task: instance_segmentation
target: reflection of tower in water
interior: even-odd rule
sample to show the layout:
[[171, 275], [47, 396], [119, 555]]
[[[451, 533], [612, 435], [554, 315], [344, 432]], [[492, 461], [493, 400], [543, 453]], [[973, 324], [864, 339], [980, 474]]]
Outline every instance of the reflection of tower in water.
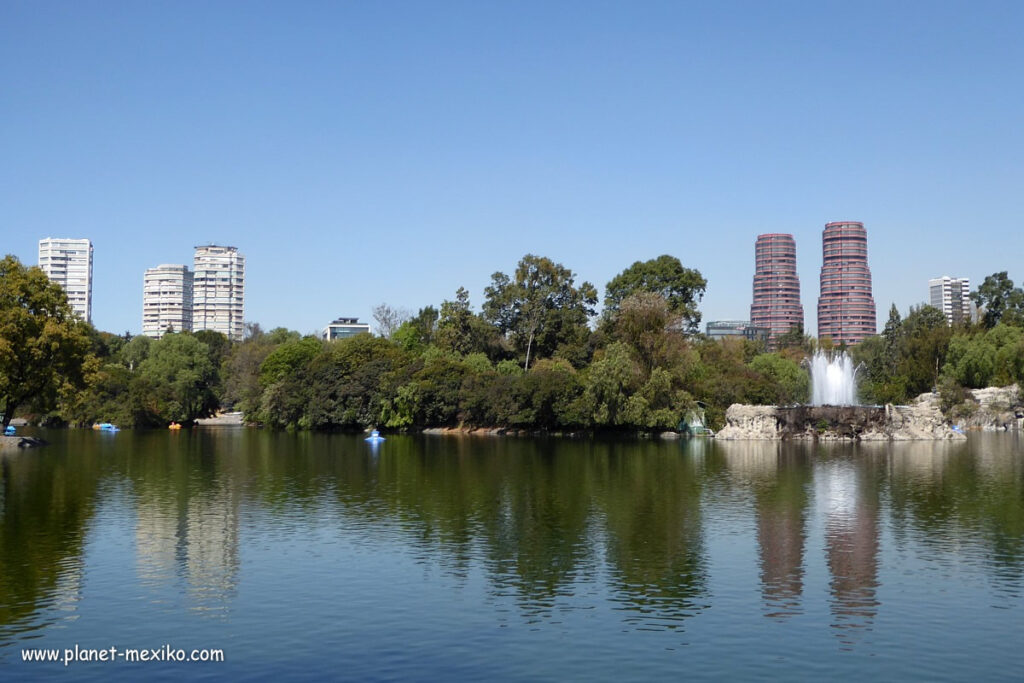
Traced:
[[831, 578], [831, 609], [833, 617], [833, 627], [841, 630], [841, 637], [846, 643], [856, 629], [869, 629], [877, 612], [877, 559], [879, 548], [878, 505], [863, 481], [865, 472], [849, 462], [835, 462], [827, 464], [827, 469], [819, 480], [820, 499], [826, 507], [826, 556]]
[[761, 587], [766, 617], [780, 619], [800, 613], [804, 581], [803, 553], [806, 537], [805, 526], [809, 496], [807, 488], [811, 480], [811, 471], [805, 454], [780, 443], [746, 442], [722, 442], [716, 445], [727, 461], [731, 472], [748, 480], [754, 494], [761, 570]]
[[809, 479], [809, 470], [805, 463], [793, 463], [780, 453], [773, 487], [760, 489], [757, 496], [758, 538], [761, 555], [761, 570], [762, 592], [768, 617], [783, 618], [799, 613], [804, 579], [803, 558], [807, 496], [806, 485]]
[[180, 575], [187, 581], [186, 592], [193, 610], [217, 616], [226, 610], [236, 584], [238, 568], [238, 500], [229, 483], [222, 480], [210, 488], [194, 492], [183, 492], [187, 500], [158, 496], [142, 497], [137, 506], [136, 543], [140, 577], [152, 587], [168, 586]]

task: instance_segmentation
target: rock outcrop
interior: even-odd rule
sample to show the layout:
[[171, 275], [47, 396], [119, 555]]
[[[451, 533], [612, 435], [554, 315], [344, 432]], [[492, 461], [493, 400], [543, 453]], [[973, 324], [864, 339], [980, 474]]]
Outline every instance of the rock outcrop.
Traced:
[[893, 441], [961, 439], [967, 438], [945, 422], [936, 400], [929, 400], [906, 406], [798, 406], [782, 407], [733, 404], [726, 412], [727, 425], [715, 435], [720, 439], [733, 440], [769, 440], [788, 439], [836, 441]]
[[970, 415], [956, 419], [956, 424], [966, 429], [976, 429], [989, 431], [1024, 430], [1024, 399], [1017, 384], [1005, 387], [993, 387], [969, 391], [972, 398], [967, 404], [972, 406], [973, 411]]

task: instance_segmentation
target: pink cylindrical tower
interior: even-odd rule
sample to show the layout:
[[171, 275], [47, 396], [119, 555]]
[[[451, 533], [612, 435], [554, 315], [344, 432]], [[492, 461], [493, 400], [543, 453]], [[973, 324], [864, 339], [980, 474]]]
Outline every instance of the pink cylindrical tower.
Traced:
[[787, 333], [794, 327], [803, 327], [803, 310], [800, 300], [800, 287], [796, 267], [796, 251], [795, 240], [791, 234], [770, 233], [758, 235], [755, 245], [755, 273], [753, 281], [753, 302], [751, 306], [751, 326], [768, 328], [770, 332], [768, 346], [774, 348], [778, 337]]
[[827, 223], [823, 233], [823, 262], [820, 278], [820, 294], [818, 302], [818, 338], [829, 336], [835, 344], [856, 345], [867, 337], [876, 334], [876, 308], [872, 293], [872, 282], [867, 260], [867, 237], [863, 224], [859, 222], [844, 221]]

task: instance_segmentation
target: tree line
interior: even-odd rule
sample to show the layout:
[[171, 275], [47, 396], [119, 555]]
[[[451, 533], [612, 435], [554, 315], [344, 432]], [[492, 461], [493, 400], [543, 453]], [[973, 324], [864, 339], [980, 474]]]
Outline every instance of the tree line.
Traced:
[[[667, 255], [632, 264], [606, 284], [601, 316], [596, 316], [597, 289], [568, 268], [545, 257], [526, 254], [511, 273], [495, 272], [477, 313], [465, 288], [458, 288], [451, 299], [410, 314], [382, 304], [375, 312], [379, 333], [330, 342], [281, 328], [266, 331], [250, 323], [243, 341], [234, 343], [216, 332], [168, 333], [158, 340], [97, 331], [73, 316], [61, 289], [35, 268], [26, 268], [10, 255], [0, 263], [0, 404], [5, 423], [19, 410], [72, 426], [110, 420], [123, 426], [152, 427], [191, 422], [225, 407], [243, 412], [247, 421], [281, 429], [356, 430], [371, 427], [398, 430], [464, 425], [536, 430], [673, 430], [700, 403], [713, 427], [723, 424], [725, 409], [732, 403], [792, 404], [808, 401], [809, 376], [801, 361], [817, 347], [832, 348], [828, 339], [814, 340], [795, 328], [769, 353], [760, 342], [736, 339], [716, 341], [699, 334], [699, 305], [708, 284], [700, 272]], [[950, 408], [966, 401], [965, 388], [1024, 380], [1024, 296], [1003, 273], [997, 273], [972, 294], [986, 313], [980, 324], [949, 327], [940, 311], [927, 306], [912, 309], [904, 320], [894, 308], [883, 332], [851, 350], [863, 364], [861, 394], [873, 402], [904, 402], [922, 392], [940, 388]]]

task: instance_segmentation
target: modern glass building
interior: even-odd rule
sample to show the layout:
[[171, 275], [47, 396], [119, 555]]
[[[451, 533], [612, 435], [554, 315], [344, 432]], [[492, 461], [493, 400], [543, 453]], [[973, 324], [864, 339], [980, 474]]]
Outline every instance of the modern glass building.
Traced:
[[820, 295], [818, 301], [818, 338], [830, 337], [835, 344], [854, 345], [877, 333], [876, 308], [872, 293], [872, 281], [867, 259], [867, 235], [862, 223], [849, 221], [827, 223], [823, 232], [823, 263], [820, 276]]
[[232, 340], [241, 341], [244, 333], [244, 299], [245, 257], [239, 253], [236, 247], [208, 245], [195, 247], [193, 275], [193, 312], [192, 319], [193, 331], [210, 330], [221, 332]]
[[803, 328], [804, 317], [800, 296], [800, 286], [796, 268], [796, 251], [795, 240], [791, 234], [770, 233], [758, 235], [755, 245], [755, 272], [753, 280], [753, 302], [751, 306], [751, 325], [769, 330], [768, 347], [774, 348], [776, 339], [787, 333], [794, 327]]
[[38, 265], [46, 274], [50, 280], [60, 285], [66, 292], [69, 304], [79, 317], [87, 322], [91, 322], [92, 306], [93, 248], [90, 239], [46, 238], [38, 242]]
[[364, 333], [370, 333], [370, 325], [365, 323], [360, 323], [357, 318], [338, 318], [324, 328], [321, 334], [322, 339], [329, 341], [344, 339]]
[[768, 343], [770, 332], [768, 328], [753, 325], [748, 321], [727, 320], [725, 321], [711, 321], [706, 324], [706, 333], [708, 337], [715, 340], [734, 339], [743, 339]]

